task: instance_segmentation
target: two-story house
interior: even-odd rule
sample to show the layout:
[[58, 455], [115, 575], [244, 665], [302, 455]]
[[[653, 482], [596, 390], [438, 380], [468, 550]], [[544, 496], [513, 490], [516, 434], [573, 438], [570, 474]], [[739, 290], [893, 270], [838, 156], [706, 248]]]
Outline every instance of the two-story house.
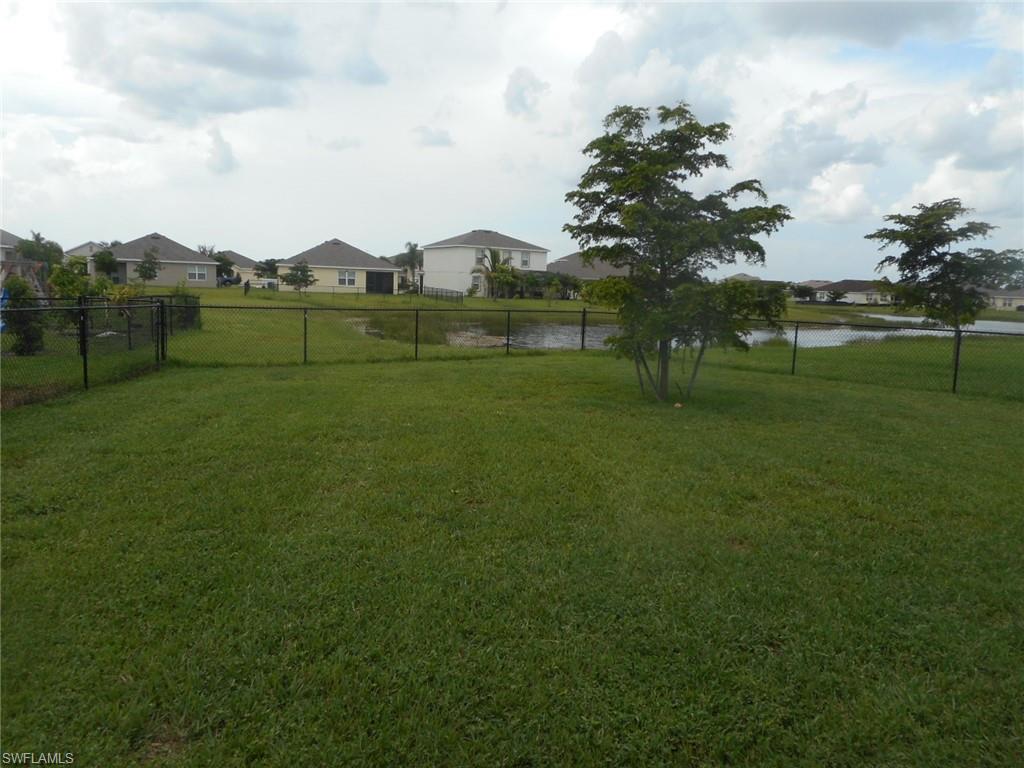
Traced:
[[480, 296], [485, 294], [486, 284], [482, 275], [473, 272], [475, 267], [483, 265], [491, 249], [498, 250], [503, 262], [518, 270], [546, 272], [548, 249], [490, 230], [478, 229], [423, 246], [423, 285], [427, 288], [440, 288], [465, 292], [474, 287]]

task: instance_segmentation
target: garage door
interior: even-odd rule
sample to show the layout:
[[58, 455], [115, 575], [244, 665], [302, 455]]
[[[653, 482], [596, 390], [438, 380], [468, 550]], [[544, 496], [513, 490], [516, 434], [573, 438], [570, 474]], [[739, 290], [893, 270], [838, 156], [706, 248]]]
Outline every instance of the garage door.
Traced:
[[384, 293], [389, 294], [393, 293], [393, 287], [394, 273], [388, 272], [378, 272], [368, 271], [366, 275], [366, 293]]

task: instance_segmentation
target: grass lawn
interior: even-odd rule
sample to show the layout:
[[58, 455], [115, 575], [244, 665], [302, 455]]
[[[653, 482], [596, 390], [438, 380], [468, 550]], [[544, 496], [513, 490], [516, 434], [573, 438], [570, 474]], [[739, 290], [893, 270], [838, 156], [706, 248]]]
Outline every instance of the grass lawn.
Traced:
[[1024, 544], [1019, 458], [1024, 452], [1020, 404], [710, 366], [694, 401], [677, 410], [640, 401], [631, 367], [604, 354], [572, 353], [508, 360], [212, 369], [181, 367], [4, 415], [2, 484], [3, 750], [74, 751], [76, 765], [834, 765], [1015, 765], [1024, 760], [1020, 691], [1024, 689]]

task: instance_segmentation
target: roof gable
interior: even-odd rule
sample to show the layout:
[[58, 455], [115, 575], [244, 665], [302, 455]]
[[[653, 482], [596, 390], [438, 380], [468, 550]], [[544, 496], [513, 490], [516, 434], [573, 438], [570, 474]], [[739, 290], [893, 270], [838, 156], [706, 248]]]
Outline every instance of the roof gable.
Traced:
[[256, 262], [248, 257], [231, 250], [218, 251], [218, 255], [226, 255], [236, 266], [244, 269], [253, 268], [256, 266]]
[[423, 248], [437, 248], [451, 246], [461, 246], [503, 249], [521, 249], [548, 252], [548, 249], [514, 238], [492, 230], [475, 229], [468, 232], [423, 246]]
[[160, 261], [188, 263], [215, 264], [216, 262], [194, 250], [158, 233], [152, 233], [131, 241], [114, 246], [110, 249], [117, 261], [138, 261], [142, 259], [146, 250], [152, 248], [157, 250], [157, 257]]
[[600, 279], [612, 276], [626, 276], [630, 273], [626, 267], [616, 267], [604, 261], [595, 259], [590, 266], [583, 262], [581, 252], [575, 252], [547, 264], [547, 272], [564, 274], [583, 279]]
[[339, 267], [400, 272], [395, 265], [372, 255], [338, 239], [334, 238], [280, 262], [279, 265], [291, 266], [305, 260], [310, 266], [334, 268]]

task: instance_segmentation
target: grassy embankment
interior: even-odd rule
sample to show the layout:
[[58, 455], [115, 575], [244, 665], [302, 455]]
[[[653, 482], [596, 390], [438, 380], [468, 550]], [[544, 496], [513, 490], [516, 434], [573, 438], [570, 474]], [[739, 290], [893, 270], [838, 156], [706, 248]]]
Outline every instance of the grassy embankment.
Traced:
[[1023, 759], [1019, 695], [1024, 686], [1024, 532], [1017, 456], [1024, 455], [1019, 404], [710, 367], [695, 400], [679, 410], [640, 401], [631, 368], [605, 354], [565, 354], [517, 360], [227, 369], [184, 368], [5, 414], [3, 442], [3, 748], [8, 751], [70, 750], [81, 765], [431, 765], [1011, 765]]

